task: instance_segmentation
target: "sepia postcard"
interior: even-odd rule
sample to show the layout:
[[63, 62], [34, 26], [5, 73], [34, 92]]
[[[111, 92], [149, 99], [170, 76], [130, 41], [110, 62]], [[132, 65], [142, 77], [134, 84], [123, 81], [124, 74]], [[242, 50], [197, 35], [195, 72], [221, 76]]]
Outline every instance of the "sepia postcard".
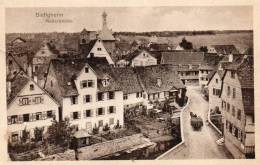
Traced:
[[107, 6], [100, 2], [83, 2], [72, 5], [64, 0], [64, 4], [57, 2], [21, 3], [15, 2], [4, 2], [2, 8], [3, 18], [1, 32], [1, 63], [2, 70], [1, 79], [2, 106], [1, 125], [1, 146], [3, 153], [1, 160], [6, 163], [29, 161], [33, 164], [38, 162], [55, 163], [62, 161], [69, 161], [76, 164], [91, 160], [96, 162], [130, 160], [140, 164], [139, 160], [155, 161], [168, 160], [164, 163], [182, 163], [192, 164], [194, 159], [210, 164], [212, 160], [217, 164], [223, 161], [240, 164], [256, 164], [257, 160], [257, 97], [257, 48], [257, 25], [256, 16], [257, 6], [253, 1], [237, 3], [221, 1], [214, 4], [209, 1], [195, 1], [193, 5], [185, 1], [181, 4], [172, 2], [158, 4], [153, 0], [150, 4], [144, 1], [124, 3], [112, 0]]

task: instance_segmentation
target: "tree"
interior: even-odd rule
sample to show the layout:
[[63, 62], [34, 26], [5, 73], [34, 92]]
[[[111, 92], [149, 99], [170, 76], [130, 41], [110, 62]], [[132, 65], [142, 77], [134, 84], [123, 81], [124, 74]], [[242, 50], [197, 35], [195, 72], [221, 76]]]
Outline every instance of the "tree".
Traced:
[[52, 126], [48, 127], [48, 132], [47, 130], [48, 136], [48, 143], [58, 145], [65, 145], [65, 143], [68, 147], [70, 142], [72, 131], [72, 130], [70, 126], [69, 119], [65, 118], [65, 119], [66, 120], [57, 122], [59, 121], [53, 120]]
[[34, 130], [34, 133], [35, 141], [42, 141], [43, 137], [43, 135], [44, 127], [40, 128], [36, 127]]
[[178, 44], [184, 49], [187, 50], [193, 49], [193, 44], [185, 39], [185, 36], [182, 40], [182, 42]]
[[202, 46], [198, 49], [201, 51], [206, 53], [207, 52], [208, 52], [207, 46]]
[[28, 138], [29, 140], [30, 132], [25, 129], [22, 131], [21, 141], [24, 143], [27, 142]]

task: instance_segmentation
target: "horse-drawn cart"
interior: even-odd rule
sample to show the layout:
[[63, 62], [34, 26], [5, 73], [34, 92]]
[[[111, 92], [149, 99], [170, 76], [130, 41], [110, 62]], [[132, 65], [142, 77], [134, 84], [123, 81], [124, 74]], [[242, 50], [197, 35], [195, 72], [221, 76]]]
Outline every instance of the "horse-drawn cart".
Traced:
[[200, 129], [203, 125], [203, 121], [201, 117], [199, 116], [198, 116], [192, 112], [190, 112], [191, 122], [192, 127], [196, 130]]

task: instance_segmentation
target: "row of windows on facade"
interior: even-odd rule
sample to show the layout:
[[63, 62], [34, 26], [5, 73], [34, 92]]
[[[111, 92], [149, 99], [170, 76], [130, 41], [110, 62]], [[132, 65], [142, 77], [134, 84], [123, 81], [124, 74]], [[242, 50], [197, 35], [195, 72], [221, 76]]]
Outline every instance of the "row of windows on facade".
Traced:
[[[144, 94], [141, 92], [137, 92], [136, 94], [136, 98], [145, 98], [145, 94]], [[127, 100], [128, 98], [128, 94], [124, 94], [123, 96], [123, 100]]]
[[211, 71], [205, 70], [201, 70], [202, 75], [203, 73], [207, 74]]
[[34, 97], [24, 97], [19, 99], [19, 103], [17, 104], [22, 105], [26, 105], [39, 104], [43, 104], [44, 103], [44, 99], [43, 96], [38, 96]]
[[31, 122], [41, 120], [45, 120], [49, 118], [53, 118], [55, 115], [55, 110], [51, 110], [49, 111], [40, 112], [34, 113], [30, 113], [19, 115], [15, 115], [9, 116], [7, 117], [8, 123], [9, 124], [20, 124], [26, 122]]
[[[105, 99], [105, 93], [101, 92], [99, 92], [98, 94], [97, 92], [96, 99], [98, 101], [104, 101]], [[88, 103], [92, 102], [92, 95], [84, 95], [83, 98], [83, 103]], [[107, 99], [110, 100], [115, 99], [115, 93], [113, 92], [107, 92]], [[71, 104], [78, 104], [78, 96], [72, 96], [71, 99]]]
[[[239, 109], [238, 108], [236, 112], [235, 106], [232, 105], [232, 113], [231, 111], [232, 116], [238, 118], [236, 119], [241, 120], [241, 110]], [[228, 103], [224, 101], [222, 101], [222, 109], [223, 109], [229, 113], [231, 108], [231, 105]]]
[[242, 130], [241, 130], [238, 128], [233, 124], [227, 120], [226, 121], [226, 128], [227, 132], [228, 132], [238, 139], [240, 142], [244, 143], [245, 135]]
[[[109, 118], [109, 123], [106, 123], [110, 126], [115, 124], [115, 119], [113, 118]], [[98, 120], [98, 124], [97, 127], [99, 128], [104, 126], [104, 121], [102, 120]], [[74, 124], [70, 127], [73, 127], [77, 132], [79, 129], [79, 128], [78, 124]], [[88, 128], [88, 125], [90, 125], [90, 129], [92, 127], [92, 123], [91, 122], [87, 122], [86, 124]], [[116, 121], [119, 122], [119, 120]]]
[[203, 80], [208, 81], [208, 78], [201, 77], [200, 79]]
[[182, 71], [184, 72], [178, 72], [179, 75], [183, 76], [187, 75], [185, 76], [191, 76], [189, 75], [193, 76], [191, 75], [195, 76], [198, 75], [198, 72], [194, 71], [195, 72], [188, 72], [190, 71], [186, 72]]
[[[70, 118], [73, 120], [80, 119], [81, 117], [81, 111], [74, 111], [76, 112], [71, 112], [70, 114]], [[87, 109], [89, 110], [84, 110], [83, 113], [83, 118], [92, 117], [94, 116], [94, 110], [92, 109]], [[99, 108], [97, 108], [96, 111], [96, 116], [106, 115], [105, 114], [105, 108], [103, 107]], [[116, 107], [114, 106], [110, 106], [108, 107], [107, 108], [107, 114], [115, 114], [116, 112]]]

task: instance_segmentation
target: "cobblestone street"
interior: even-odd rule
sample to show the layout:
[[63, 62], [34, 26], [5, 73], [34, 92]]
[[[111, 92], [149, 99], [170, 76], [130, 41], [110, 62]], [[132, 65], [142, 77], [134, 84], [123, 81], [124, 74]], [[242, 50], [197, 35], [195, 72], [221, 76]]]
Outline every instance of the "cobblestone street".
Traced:
[[[219, 159], [225, 159], [232, 158], [231, 154], [226, 150], [224, 146], [218, 146], [215, 141], [219, 139], [219, 135], [210, 126], [206, 125], [208, 106], [208, 102], [205, 100], [200, 92], [200, 87], [188, 87], [187, 91], [187, 95], [190, 99], [190, 104], [184, 112], [183, 114], [184, 134], [185, 144], [179, 149], [175, 151], [170, 152], [160, 159], [191, 159], [189, 158], [198, 159], [212, 158]], [[193, 130], [192, 126], [190, 124], [190, 111], [202, 117], [204, 125], [201, 130], [197, 131]]]

